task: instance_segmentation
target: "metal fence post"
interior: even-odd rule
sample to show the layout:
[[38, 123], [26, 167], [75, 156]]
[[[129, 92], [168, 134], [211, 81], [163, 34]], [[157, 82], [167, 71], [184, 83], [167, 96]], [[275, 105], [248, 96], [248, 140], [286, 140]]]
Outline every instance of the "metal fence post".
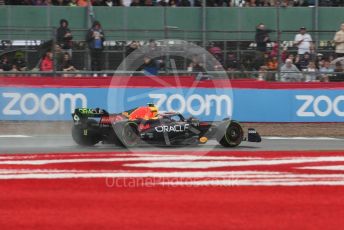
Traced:
[[279, 0], [276, 3], [276, 22], [277, 40], [278, 47], [277, 52], [278, 64], [277, 75], [277, 79], [276, 78], [274, 79], [279, 81], [281, 78], [281, 68], [282, 62], [280, 48], [281, 50], [281, 39], [280, 22], [280, 9], [281, 1]]
[[207, 43], [206, 38], [207, 40], [206, 35], [206, 31], [207, 27], [206, 22], [207, 24], [206, 6], [206, 2], [207, 2], [206, 0], [202, 0], [202, 15], [201, 13], [202, 21], [201, 19], [202, 23], [202, 45], [204, 49], [206, 46], [206, 41]]
[[55, 77], [57, 69], [57, 64], [56, 47], [56, 28], [54, 27], [49, 27], [51, 28], [52, 42], [52, 46], [53, 62], [53, 73]]
[[319, 44], [319, 19], [318, 21], [319, 13], [319, 0], [315, 0], [314, 15], [314, 21], [313, 23], [315, 31], [316, 29], [315, 38], [315, 48], [316, 52], [317, 52]]

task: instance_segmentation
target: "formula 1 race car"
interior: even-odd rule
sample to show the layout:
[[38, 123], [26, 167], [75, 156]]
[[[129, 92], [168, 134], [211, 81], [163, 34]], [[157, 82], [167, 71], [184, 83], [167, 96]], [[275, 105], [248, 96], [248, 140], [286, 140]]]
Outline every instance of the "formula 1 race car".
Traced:
[[159, 113], [157, 107], [153, 104], [148, 104], [148, 106], [139, 107], [122, 113], [111, 114], [104, 110], [98, 108], [94, 109], [90, 109], [84, 108], [80, 109], [76, 109], [72, 115], [74, 123], [72, 130], [72, 137], [77, 144], [84, 146], [91, 146], [97, 144], [98, 142], [109, 143], [125, 147], [133, 147], [142, 144], [164, 145], [166, 146], [204, 144], [210, 139], [216, 139], [223, 147], [234, 147], [239, 145], [242, 141], [246, 140], [250, 142], [261, 142], [261, 136], [253, 129], [249, 127], [247, 139], [244, 136], [244, 132], [240, 124], [236, 121], [227, 119], [219, 122], [204, 122], [192, 117], [185, 119], [183, 115], [177, 112], [167, 112]]

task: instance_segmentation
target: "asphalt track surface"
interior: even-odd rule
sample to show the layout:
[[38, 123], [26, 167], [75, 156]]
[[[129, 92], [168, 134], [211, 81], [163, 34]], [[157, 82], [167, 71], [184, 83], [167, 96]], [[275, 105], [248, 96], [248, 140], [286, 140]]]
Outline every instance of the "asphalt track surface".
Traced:
[[[254, 143], [244, 142], [239, 146], [235, 148], [225, 148], [219, 145], [215, 140], [211, 140], [207, 143], [203, 145], [184, 147], [167, 147], [147, 146], [143, 146], [129, 150], [131, 151], [149, 151], [153, 152], [166, 151], [177, 151], [181, 150], [186, 151], [206, 151], [210, 150], [227, 151], [258, 151], [301, 150], [344, 150], [344, 138], [326, 138], [316, 137], [312, 138], [278, 137], [263, 137], [263, 141], [260, 143]], [[74, 152], [107, 152], [126, 151], [125, 149], [109, 144], [104, 144], [100, 143], [92, 147], [82, 147], [75, 144], [70, 135], [54, 135], [36, 136], [16, 135], [0, 136], [0, 153], [29, 153]]]

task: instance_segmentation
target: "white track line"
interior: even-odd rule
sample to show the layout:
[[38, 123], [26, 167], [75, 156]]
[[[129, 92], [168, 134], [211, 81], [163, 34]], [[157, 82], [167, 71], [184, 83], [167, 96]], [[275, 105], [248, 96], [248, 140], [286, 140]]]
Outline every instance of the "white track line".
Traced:
[[344, 142], [344, 139], [328, 137], [278, 137], [270, 136], [267, 136], [263, 137], [263, 139], [272, 140], [343, 140]]
[[0, 138], [28, 138], [33, 136], [23, 135], [0, 135]]
[[331, 170], [340, 171], [344, 171], [344, 165], [330, 165], [326, 166], [313, 166], [299, 167], [299, 169], [304, 169], [319, 170]]
[[[23, 160], [19, 159], [9, 160], [0, 160], [0, 165], [37, 165], [69, 163], [80, 163], [103, 162], [133, 162], [140, 161], [157, 162], [161, 161], [174, 162], [178, 162], [177, 163], [181, 161], [182, 164], [200, 160], [213, 161], [225, 160], [233, 162], [239, 161], [252, 160], [262, 160], [265, 158], [255, 157], [236, 157], [214, 156], [197, 156], [187, 155], [153, 156], [145, 156], [143, 155], [139, 157], [121, 157], [99, 158], [89, 158], [67, 159], [38, 159], [40, 160], [32, 159], [27, 159]], [[343, 159], [344, 162], [344, 156]]]
[[[141, 173], [119, 172], [92, 172], [71, 170], [70, 172], [62, 169], [60, 172], [53, 170], [51, 174], [47, 171], [28, 170], [27, 172], [14, 172], [10, 171], [5, 171], [0, 174], [0, 180], [17, 179], [67, 179], [90, 178], [104, 178], [107, 186], [117, 186], [121, 187], [130, 186], [156, 185], [169, 186], [250, 186], [295, 186], [318, 185], [324, 185], [328, 186], [335, 185], [344, 185], [344, 174], [320, 174], [316, 175], [308, 174], [281, 173], [271, 172], [244, 171], [234, 172], [151, 172]], [[118, 179], [129, 180], [124, 182], [117, 181]]]
[[174, 168], [197, 169], [204, 169], [222, 167], [254, 166], [271, 165], [296, 164], [310, 163], [323, 162], [344, 162], [344, 156], [334, 156], [332, 157], [306, 157], [284, 158], [262, 159], [256, 159], [241, 161], [211, 161], [213, 160], [205, 161], [169, 161], [151, 162], [133, 163], [129, 163], [123, 165], [129, 167], [150, 168]]

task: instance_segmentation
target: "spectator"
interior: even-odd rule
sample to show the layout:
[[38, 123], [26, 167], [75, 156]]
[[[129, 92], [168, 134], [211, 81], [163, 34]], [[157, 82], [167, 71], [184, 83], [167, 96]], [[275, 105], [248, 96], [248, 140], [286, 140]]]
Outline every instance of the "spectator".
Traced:
[[209, 48], [208, 49], [209, 53], [213, 55], [213, 56], [217, 61], [218, 62], [214, 63], [211, 65], [214, 70], [218, 70], [222, 69], [224, 63], [223, 62], [223, 57], [221, 48], [217, 46], [213, 43], [211, 43]]
[[11, 70], [11, 66], [10, 64], [7, 56], [3, 56], [0, 62], [0, 71], [9, 71]]
[[316, 61], [317, 54], [314, 44], [312, 44], [310, 48], [310, 54], [309, 52], [310, 58], [310, 59], [314, 61], [315, 59]]
[[140, 43], [137, 41], [133, 41], [127, 46], [126, 47], [126, 57], [132, 53], [133, 52], [140, 47]]
[[104, 4], [103, 0], [93, 0], [92, 3], [93, 6], [104, 6]]
[[215, 5], [215, 0], [206, 0], [206, 7], [214, 7]]
[[193, 6], [196, 7], [202, 7], [202, 0], [194, 0]]
[[231, 0], [230, 6], [235, 7], [242, 7], [246, 6], [246, 1], [244, 0]]
[[230, 3], [230, 0], [215, 0], [215, 6], [218, 7], [228, 7]]
[[161, 54], [161, 50], [158, 46], [158, 45], [154, 39], [150, 39], [149, 42], [147, 49], [145, 51], [146, 55], [147, 55], [154, 58], [159, 57]]
[[95, 21], [92, 26], [89, 30], [87, 34], [86, 40], [88, 43], [91, 55], [91, 70], [94, 71], [100, 71], [102, 68], [102, 52], [104, 48], [103, 41], [104, 43], [105, 37], [101, 25], [98, 21]]
[[307, 52], [308, 53], [310, 53], [310, 48], [312, 45], [312, 39], [310, 34], [308, 34], [305, 27], [301, 27], [299, 31], [299, 34], [296, 35], [294, 41], [294, 45], [298, 47], [298, 54], [301, 55], [302, 55]]
[[106, 0], [103, 2], [103, 6], [105, 6], [112, 7], [116, 5], [116, 3], [112, 0]]
[[53, 71], [53, 53], [51, 51], [47, 51], [40, 65], [40, 70], [42, 71], [49, 72]]
[[[302, 57], [304, 56], [297, 54], [296, 54], [294, 62], [295, 66], [300, 70], [302, 70], [300, 62], [302, 61]], [[306, 65], [307, 68], [308, 64], [308, 62]], [[305, 66], [302, 67], [305, 68]]]
[[341, 26], [340, 30], [337, 32], [336, 33], [334, 39], [335, 44], [336, 48], [336, 53], [337, 57], [343, 57], [344, 55], [344, 23], [342, 23]]
[[309, 53], [303, 53], [305, 54], [301, 56], [299, 55], [298, 54], [295, 62], [295, 65], [301, 70], [307, 69], [309, 64], [311, 60], [311, 57]]
[[250, 55], [243, 55], [242, 62], [241, 60], [242, 65], [242, 69], [248, 71], [253, 71], [257, 70], [255, 68], [256, 66], [253, 60], [253, 57]]
[[253, 67], [255, 71], [259, 70], [260, 67], [266, 64], [267, 59], [265, 58], [270, 56], [269, 55], [268, 53], [264, 53], [259, 51], [256, 51], [254, 57], [252, 65], [253, 64], [252, 68]]
[[319, 70], [318, 70], [314, 61], [310, 61], [306, 69], [303, 70], [305, 78], [305, 82], [312, 82], [317, 81], [319, 74]]
[[168, 6], [167, 2], [165, 1], [167, 0], [161, 0], [156, 4], [159, 6], [164, 6], [162, 7]]
[[331, 62], [330, 61], [326, 59], [327, 60], [323, 60], [323, 63], [319, 70], [321, 74], [321, 80], [325, 82], [328, 82], [330, 77], [332, 76], [334, 72], [334, 68], [331, 66]]
[[188, 72], [203, 73], [205, 73], [205, 69], [203, 64], [200, 62], [200, 58], [196, 55], [194, 57], [193, 55], [191, 62], [188, 67]]
[[267, 65], [266, 65], [269, 71], [276, 71], [278, 68], [278, 60], [276, 56], [272, 56], [274, 57], [270, 57], [267, 62]]
[[147, 56], [145, 56], [144, 59], [143, 68], [145, 77], [146, 76], [154, 76], [158, 75], [159, 68], [157, 64], [151, 57]]
[[262, 23], [261, 23], [257, 26], [256, 30], [255, 41], [257, 45], [257, 50], [262, 52], [266, 52], [267, 50], [267, 45], [270, 41], [269, 34], [270, 32], [271, 34], [272, 30], [266, 29], [265, 25]]
[[[117, 6], [123, 6], [122, 2], [120, 1], [122, 0], [105, 0], [102, 4], [102, 6], [106, 6], [110, 7]], [[129, 7], [130, 3], [130, 2], [125, 4], [127, 4]]]
[[269, 57], [278, 56], [279, 50], [279, 43], [278, 42], [274, 42], [272, 48], [272, 49], [269, 55], [271, 56]]
[[285, 59], [285, 63], [287, 59], [290, 59], [292, 62], [294, 64], [296, 60], [296, 58], [294, 54], [288, 54], [286, 60]]
[[328, 59], [331, 64], [332, 62], [335, 58], [334, 55], [330, 54], [329, 54], [327, 59]]
[[54, 0], [52, 1], [54, 6], [66, 6], [67, 5], [65, 1], [63, 0]]
[[129, 7], [132, 1], [133, 0], [114, 0], [114, 6], [122, 6]]
[[72, 6], [73, 7], [78, 6], [78, 0], [71, 0], [69, 4], [68, 5], [68, 6]]
[[39, 6], [45, 6], [46, 4], [44, 0], [38, 0], [34, 1], [34, 4], [32, 5]]
[[34, 5], [34, 2], [30, 0], [21, 0], [23, 1], [17, 0], [13, 0], [15, 1], [7, 1], [9, 2], [5, 4], [21, 5]]
[[322, 61], [323, 63], [324, 57], [322, 53], [318, 53], [315, 58], [314, 61], [315, 59], [315, 63], [318, 69], [319, 69], [321, 65], [320, 64]]
[[169, 0], [168, 3], [169, 6], [172, 7], [176, 7], [177, 5], [175, 0]]
[[343, 68], [342, 63], [338, 61], [337, 63], [336, 61], [335, 68], [335, 79], [333, 80], [338, 81], [344, 81], [344, 72]]
[[235, 54], [234, 53], [230, 53], [227, 55], [227, 59], [225, 67], [226, 67], [227, 71], [238, 71], [240, 68], [240, 63], [235, 56]]
[[140, 47], [140, 45], [139, 41], [132, 41], [128, 46], [127, 44], [125, 51], [126, 49], [125, 57], [126, 55], [125, 63], [126, 69], [129, 70], [135, 71], [137, 69], [136, 67], [141, 65], [142, 63], [142, 54], [141, 50], [138, 50], [137, 52], [133, 52], [135, 51]]
[[284, 46], [282, 51], [280, 55], [281, 55], [281, 59], [284, 64], [287, 58], [288, 59], [289, 54], [288, 53], [288, 47], [286, 46]]
[[320, 66], [320, 71], [323, 73], [332, 73], [334, 72], [334, 68], [331, 66], [331, 62], [327, 59], [326, 59], [322, 61], [324, 62], [323, 63], [321, 67]]
[[19, 72], [20, 70], [16, 64], [14, 62], [12, 65], [12, 69], [9, 71], [14, 72]]
[[181, 7], [190, 7], [191, 6], [191, 2], [188, 0], [179, 0], [179, 2], [178, 6]]
[[145, 55], [150, 57], [154, 60], [157, 65], [158, 63], [160, 67], [165, 66], [164, 60], [163, 62], [161, 55], [162, 53], [160, 46], [159, 48], [158, 45], [154, 39], [150, 39], [149, 42], [149, 43], [144, 52], [145, 52]]
[[88, 0], [77, 0], [77, 5], [81, 7], [87, 7], [88, 5]]
[[268, 67], [266, 66], [261, 66], [259, 69], [258, 75], [257, 78], [258, 81], [262, 81], [267, 80], [268, 76]]
[[292, 60], [288, 59], [287, 59], [285, 64], [281, 67], [281, 81], [284, 82], [298, 82], [302, 81], [303, 77], [299, 70], [292, 62]]
[[256, 7], [257, 5], [256, 4], [256, 0], [248, 0], [247, 2], [246, 0], [246, 5], [250, 7]]
[[56, 38], [57, 44], [61, 47], [64, 52], [68, 52], [69, 55], [72, 56], [72, 41], [73, 37], [71, 31], [68, 27], [69, 24], [67, 20], [65, 19], [61, 19], [60, 22], [60, 26], [57, 30], [56, 34]]
[[208, 49], [209, 53], [211, 53], [213, 55], [220, 55], [222, 52], [221, 48], [216, 45], [215, 43], [211, 42], [209, 47]]
[[257, 0], [256, 2], [256, 6], [262, 7], [266, 7], [271, 6], [270, 0]]
[[132, 0], [131, 4], [129, 5], [132, 6], [141, 6], [140, 1], [141, 0]]
[[25, 60], [24, 59], [24, 53], [23, 53], [19, 51], [17, 51], [15, 55], [15, 57], [13, 61], [13, 65], [15, 65], [19, 72], [20, 71], [25, 71], [27, 69]]
[[70, 54], [66, 52], [65, 54], [64, 52], [64, 55], [62, 65], [62, 70], [65, 71], [69, 72], [70, 71], [77, 71], [77, 69], [73, 66], [70, 55], [68, 55]]
[[154, 4], [152, 0], [144, 0], [144, 6], [146, 7], [150, 7], [154, 6]]
[[62, 65], [64, 53], [61, 48], [58, 44], [55, 44], [54, 55], [53, 55], [55, 67], [55, 70], [60, 71], [62, 71]]
[[325, 6], [330, 7], [334, 5], [336, 3], [333, 3], [337, 0], [319, 0], [319, 4], [321, 4], [321, 6]]
[[314, 6], [315, 4], [315, 0], [301, 0], [301, 4], [300, 2], [301, 6]]

